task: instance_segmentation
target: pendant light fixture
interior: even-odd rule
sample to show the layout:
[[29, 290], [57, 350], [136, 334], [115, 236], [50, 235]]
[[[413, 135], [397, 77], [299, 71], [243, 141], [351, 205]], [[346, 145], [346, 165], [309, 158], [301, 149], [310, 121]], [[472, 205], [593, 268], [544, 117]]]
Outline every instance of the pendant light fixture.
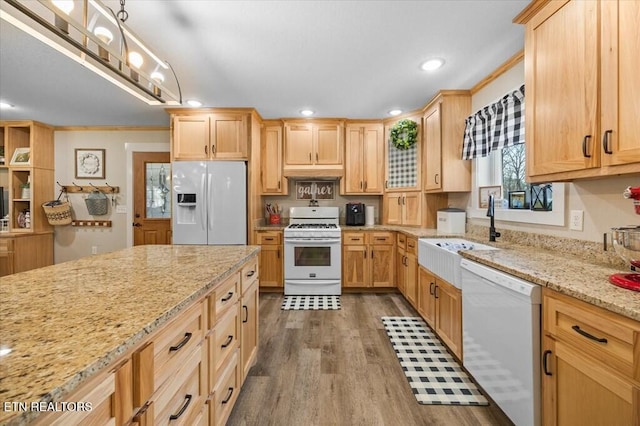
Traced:
[[[35, 0], [29, 1], [5, 0], [0, 3], [0, 18], [50, 46], [139, 99], [151, 105], [182, 105], [181, 89], [176, 75], [169, 63], [160, 59], [144, 41], [125, 25], [129, 13], [125, 10], [125, 0], [120, 0], [120, 10], [115, 12], [97, 0]], [[164, 74], [159, 70], [170, 70], [174, 80], [167, 82]]]

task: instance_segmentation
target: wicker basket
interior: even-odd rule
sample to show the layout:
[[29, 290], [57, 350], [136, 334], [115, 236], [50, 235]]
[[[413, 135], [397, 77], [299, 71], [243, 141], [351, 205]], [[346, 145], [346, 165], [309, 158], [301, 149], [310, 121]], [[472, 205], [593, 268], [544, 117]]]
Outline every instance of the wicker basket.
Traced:
[[52, 225], [67, 225], [71, 224], [72, 220], [71, 213], [71, 204], [67, 201], [62, 201], [54, 200], [43, 204], [42, 206], [48, 221]]
[[88, 195], [85, 201], [89, 214], [93, 216], [106, 215], [108, 212], [108, 200], [107, 196], [103, 193], [99, 191], [94, 191]]

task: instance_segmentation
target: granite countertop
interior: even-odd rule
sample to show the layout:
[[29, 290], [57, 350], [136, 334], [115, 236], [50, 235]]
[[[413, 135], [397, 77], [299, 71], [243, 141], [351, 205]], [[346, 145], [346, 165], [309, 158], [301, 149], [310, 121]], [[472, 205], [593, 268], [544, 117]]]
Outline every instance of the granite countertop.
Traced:
[[[110, 364], [156, 329], [208, 292], [259, 251], [258, 246], [189, 246], [152, 245], [133, 247], [110, 253], [89, 257], [3, 277], [0, 289], [0, 349], [11, 349], [10, 354], [0, 357], [0, 402], [28, 403], [40, 401], [61, 401], [86, 380]], [[11, 412], [1, 409], [0, 424], [24, 424], [39, 413], [33, 412]]]

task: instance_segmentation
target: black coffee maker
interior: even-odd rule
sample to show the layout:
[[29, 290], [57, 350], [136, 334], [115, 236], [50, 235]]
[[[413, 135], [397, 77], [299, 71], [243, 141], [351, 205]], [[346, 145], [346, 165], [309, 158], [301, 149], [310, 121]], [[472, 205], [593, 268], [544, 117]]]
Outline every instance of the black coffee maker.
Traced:
[[361, 203], [346, 203], [346, 225], [351, 226], [365, 226], [365, 204]]

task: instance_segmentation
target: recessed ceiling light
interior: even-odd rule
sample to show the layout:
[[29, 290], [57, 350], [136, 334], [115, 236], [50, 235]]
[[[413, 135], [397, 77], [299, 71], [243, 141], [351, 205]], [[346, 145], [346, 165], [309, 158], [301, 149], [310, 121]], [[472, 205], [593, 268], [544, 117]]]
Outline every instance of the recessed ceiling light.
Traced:
[[195, 100], [187, 100], [186, 102], [189, 106], [194, 107], [201, 107], [202, 105], [203, 104], [199, 101]]
[[439, 68], [444, 64], [444, 60], [439, 58], [435, 58], [429, 60], [425, 62], [421, 65], [421, 69], [425, 71], [431, 71], [435, 70]]
[[9, 109], [14, 107], [15, 106], [6, 102], [0, 102], [0, 109]]
[[300, 113], [304, 116], [311, 116], [315, 113], [314, 112], [313, 110], [305, 109], [303, 110], [301, 110]]
[[393, 109], [395, 110], [390, 110], [388, 113], [389, 115], [394, 116], [400, 115], [402, 112], [402, 110], [398, 109]]

